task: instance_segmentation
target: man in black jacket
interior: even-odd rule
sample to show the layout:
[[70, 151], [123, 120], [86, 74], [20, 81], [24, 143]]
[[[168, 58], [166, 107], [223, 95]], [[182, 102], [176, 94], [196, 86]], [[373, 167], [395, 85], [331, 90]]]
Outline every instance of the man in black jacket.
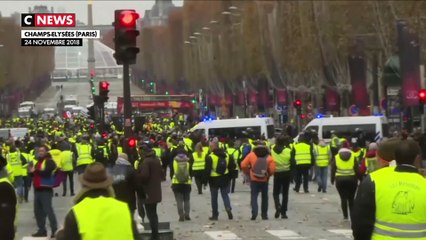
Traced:
[[[367, 176], [361, 184], [356, 197], [352, 219], [352, 229], [355, 240], [365, 240], [377, 235], [383, 239], [393, 236], [409, 236], [413, 239], [420, 234], [425, 232], [425, 228], [421, 226], [426, 220], [424, 213], [426, 207], [426, 203], [423, 197], [426, 193], [426, 181], [414, 165], [420, 154], [420, 148], [416, 142], [409, 140], [403, 140], [395, 148], [395, 159], [397, 163], [397, 167], [385, 167], [374, 172]], [[422, 228], [417, 231], [413, 231], [413, 227], [420, 226]]]

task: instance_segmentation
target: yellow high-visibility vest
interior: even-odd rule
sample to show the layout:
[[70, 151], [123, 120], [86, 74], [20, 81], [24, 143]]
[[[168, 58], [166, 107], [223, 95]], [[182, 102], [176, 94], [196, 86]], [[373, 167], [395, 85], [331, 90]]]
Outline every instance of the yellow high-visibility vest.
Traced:
[[376, 208], [374, 229], [371, 240], [406, 239], [426, 240], [426, 179], [421, 175], [417, 173], [401, 172], [395, 171], [395, 167], [385, 167], [370, 174], [372, 180], [375, 185], [375, 202]]
[[290, 171], [290, 169], [291, 149], [287, 147], [284, 148], [282, 152], [278, 154], [273, 150], [275, 146], [276, 145], [272, 145], [271, 150], [272, 148], [271, 153], [272, 157], [275, 162], [276, 166], [276, 171], [274, 172], [286, 172]]
[[318, 145], [315, 145], [316, 157], [316, 165], [319, 167], [326, 167], [329, 165], [330, 159], [330, 150], [329, 146], [326, 146], [322, 147]]
[[14, 152], [10, 152], [8, 153], [6, 158], [12, 169], [13, 174], [15, 177], [22, 176], [22, 168], [23, 168], [21, 159], [21, 155], [20, 151], [16, 151]]
[[90, 164], [94, 162], [94, 160], [91, 155], [92, 146], [88, 144], [77, 144], [77, 154], [78, 152], [77, 166], [88, 164]]
[[[176, 175], [178, 171], [178, 162], [175, 160], [173, 160], [173, 164], [174, 174], [172, 178], [172, 184], [188, 184], [188, 185], [192, 184], [192, 181], [190, 175], [188, 178], [186, 182], [182, 183], [178, 181]], [[186, 162], [187, 166], [188, 174], [190, 171], [190, 165], [188, 161], [187, 163]]]
[[65, 171], [73, 171], [73, 154], [70, 150], [66, 150], [61, 152], [62, 162], [62, 170]]
[[107, 197], [99, 196], [101, 197], [93, 198], [87, 197], [77, 204], [72, 209], [76, 219], [79, 232], [82, 240], [99, 240], [122, 239], [133, 239], [132, 222], [131, 213], [126, 203], [117, 200], [111, 197]]
[[192, 166], [192, 170], [196, 171], [200, 170], [204, 170], [205, 168], [205, 158], [207, 154], [203, 152], [202, 151], [201, 157], [198, 156], [198, 152], [195, 152], [191, 155], [193, 155], [193, 159], [194, 161]]
[[[210, 176], [211, 177], [217, 177], [225, 175], [229, 173], [229, 171], [227, 167], [226, 170], [224, 174], [222, 175], [216, 172], [216, 171], [218, 164], [219, 157], [214, 154], [210, 154], [210, 156], [212, 160], [212, 170]], [[228, 167], [230, 159], [228, 155], [226, 157], [226, 161]]]
[[350, 159], [346, 161], [344, 161], [341, 159], [339, 154], [336, 155], [335, 158], [337, 170], [336, 171], [336, 176], [355, 176], [354, 166], [355, 162], [355, 158], [353, 153], [352, 152]]
[[298, 143], [294, 146], [295, 152], [295, 157], [296, 165], [310, 164], [312, 163], [311, 160], [311, 146], [305, 143]]

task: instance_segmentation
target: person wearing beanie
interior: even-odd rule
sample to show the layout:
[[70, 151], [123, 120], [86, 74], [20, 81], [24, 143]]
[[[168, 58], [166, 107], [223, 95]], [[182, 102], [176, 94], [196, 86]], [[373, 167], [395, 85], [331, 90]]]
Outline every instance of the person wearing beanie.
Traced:
[[7, 162], [5, 158], [0, 154], [0, 224], [0, 233], [1, 239], [8, 240], [15, 240], [15, 227], [14, 225], [16, 216], [17, 206], [17, 199], [14, 187], [10, 181], [8, 176], [8, 172], [6, 168]]
[[87, 166], [84, 173], [79, 176], [82, 187], [80, 192], [75, 196], [74, 200], [75, 204], [65, 217], [64, 228], [58, 231], [56, 235], [56, 240], [66, 240], [70, 239], [74, 240], [93, 239], [101, 240], [118, 239], [139, 239], [136, 225], [126, 203], [116, 199], [112, 185], [114, 181], [112, 177], [108, 175], [106, 169], [103, 164], [96, 162]]
[[[352, 228], [354, 240], [377, 239], [425, 239], [426, 207], [426, 179], [419, 173], [419, 169], [415, 167], [415, 161], [420, 155], [420, 147], [415, 141], [409, 140], [402, 140], [394, 147], [393, 156], [396, 161], [397, 166], [384, 167], [368, 175], [360, 185], [355, 201], [354, 209], [354, 213], [352, 217]], [[389, 160], [392, 156], [387, 156]]]

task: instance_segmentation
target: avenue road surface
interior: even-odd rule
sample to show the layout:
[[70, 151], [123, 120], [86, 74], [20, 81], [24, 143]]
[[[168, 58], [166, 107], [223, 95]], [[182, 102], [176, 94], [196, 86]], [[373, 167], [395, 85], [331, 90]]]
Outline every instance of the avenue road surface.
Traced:
[[[274, 219], [274, 208], [272, 196], [272, 182], [270, 183], [269, 200], [269, 220], [260, 220], [260, 215], [257, 221], [251, 221], [250, 194], [249, 186], [241, 184], [243, 179], [239, 178], [236, 188], [236, 192], [230, 195], [234, 216], [234, 220], [228, 220], [219, 195], [219, 206], [220, 210], [219, 221], [214, 222], [207, 220], [211, 214], [210, 193], [207, 188], [202, 195], [198, 195], [194, 183], [191, 195], [191, 215], [192, 221], [179, 222], [175, 201], [169, 180], [162, 183], [163, 201], [158, 207], [159, 218], [160, 222], [170, 222], [176, 240], [246, 240], [263, 239], [274, 240], [278, 239], [335, 240], [351, 239], [350, 222], [344, 221], [340, 208], [340, 201], [335, 187], [329, 184], [327, 193], [316, 193], [317, 185], [310, 182], [310, 193], [296, 193], [291, 190], [289, 198], [289, 210], [287, 214], [290, 219]], [[29, 237], [36, 229], [36, 224], [33, 213], [33, 198], [31, 194], [29, 203], [24, 203], [19, 206], [19, 219], [17, 239], [38, 239]], [[72, 205], [72, 196], [62, 197], [62, 187], [55, 190], [59, 197], [54, 197], [53, 202], [59, 225], [63, 224], [64, 218]], [[77, 180], [75, 180], [76, 184], [80, 188]], [[73, 179], [78, 179], [77, 174]], [[37, 238], [41, 240], [46, 238]]]

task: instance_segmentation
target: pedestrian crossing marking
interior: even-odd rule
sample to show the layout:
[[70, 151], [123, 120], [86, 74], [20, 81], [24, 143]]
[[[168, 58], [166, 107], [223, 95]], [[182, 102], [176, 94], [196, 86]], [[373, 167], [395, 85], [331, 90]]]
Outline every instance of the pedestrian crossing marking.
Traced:
[[301, 236], [297, 233], [293, 231], [289, 230], [268, 230], [265, 232], [267, 232], [272, 235], [277, 237], [280, 239], [286, 240], [297, 239], [306, 239], [306, 237]]
[[211, 238], [215, 240], [242, 240], [238, 236], [230, 231], [208, 231], [204, 232], [206, 234]]
[[347, 238], [350, 239], [354, 238], [352, 236], [352, 230], [348, 229], [331, 229], [327, 231], [337, 234], [343, 235]]

